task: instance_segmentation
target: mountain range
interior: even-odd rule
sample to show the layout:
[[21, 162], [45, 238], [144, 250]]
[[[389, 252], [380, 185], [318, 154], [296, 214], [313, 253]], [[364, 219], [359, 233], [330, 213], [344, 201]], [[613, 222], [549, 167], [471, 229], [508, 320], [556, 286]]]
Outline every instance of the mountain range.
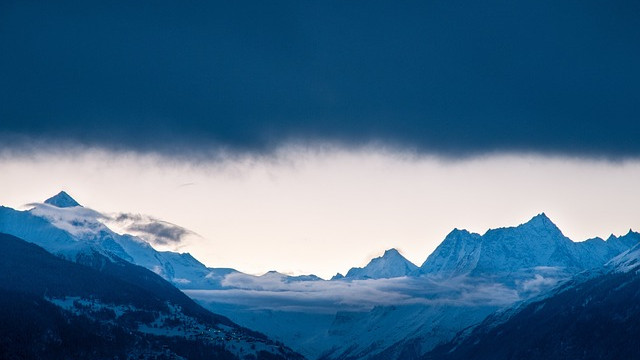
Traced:
[[[0, 278], [7, 304], [29, 314], [46, 318], [35, 333], [55, 324], [62, 339], [63, 322], [80, 321], [89, 329], [105, 321], [107, 332], [89, 334], [110, 339], [120, 331], [132, 334], [116, 348], [121, 354], [144, 342], [143, 356], [163, 353], [190, 358], [198, 358], [184, 349], [198, 349], [199, 354], [215, 354], [220, 358], [256, 357], [333, 359], [560, 358], [565, 355], [580, 359], [578, 349], [587, 347], [578, 327], [567, 327], [567, 322], [581, 317], [587, 323], [598, 318], [601, 332], [617, 324], [636, 335], [633, 319], [640, 235], [630, 230], [626, 235], [573, 242], [543, 213], [518, 226], [492, 229], [481, 235], [458, 229], [452, 230], [419, 268], [392, 248], [363, 267], [355, 267], [326, 281], [313, 275], [289, 276], [272, 271], [262, 276], [249, 275], [230, 268], [209, 268], [189, 254], [157, 250], [141, 237], [116, 233], [106, 225], [107, 216], [81, 205], [64, 191], [23, 211], [0, 206], [0, 232], [2, 236], [4, 274], [20, 274]], [[20, 265], [34, 263], [47, 268], [73, 269], [73, 277], [63, 272], [29, 271]], [[594, 354], [621, 343], [589, 341]], [[51, 351], [56, 341], [29, 340]], [[545, 334], [563, 333], [563, 341], [548, 341]], [[608, 305], [624, 305], [625, 313], [605, 310]], [[169, 347], [161, 347], [159, 337], [173, 339]], [[632, 353], [633, 348], [623, 346], [620, 355]], [[214, 341], [204, 335], [212, 331], [219, 335]], [[99, 356], [109, 357], [116, 353], [104, 351]], [[530, 339], [523, 348], [520, 338]], [[37, 308], [24, 307], [30, 303], [39, 304]], [[492, 351], [502, 344], [502, 351]], [[101, 285], [94, 287], [91, 278]], [[610, 295], [618, 290], [621, 296]]]
[[[640, 243], [633, 247], [617, 256], [602, 267], [586, 271], [555, 288], [550, 292], [522, 303], [515, 307], [493, 314], [477, 325], [461, 333], [450, 342], [440, 345], [422, 359], [541, 359], [636, 359], [640, 353], [640, 345], [636, 340], [640, 334], [640, 275]], [[638, 240], [637, 234], [633, 236]]]
[[[159, 275], [118, 256], [127, 254], [105, 229], [93, 223], [78, 222], [79, 229], [68, 231], [54, 225], [64, 227], [59, 218], [46, 220], [33, 213], [39, 213], [37, 208], [25, 213], [2, 207], [0, 214], [2, 229], [0, 233], [0, 291], [4, 310], [0, 316], [2, 339], [0, 349], [1, 357], [8, 359], [16, 358], [45, 359], [53, 357], [107, 359], [119, 358], [160, 359], [186, 358], [191, 359], [246, 359], [303, 359], [300, 355], [259, 333], [240, 326], [225, 317], [213, 313], [203, 308]], [[83, 210], [65, 193], [46, 201], [45, 205], [66, 209]], [[8, 230], [21, 233], [26, 240], [7, 234]]]
[[421, 267], [420, 272], [426, 274], [435, 274], [443, 276], [454, 276], [464, 274], [479, 275], [503, 273], [510, 273], [542, 266], [553, 267], [560, 267], [572, 273], [603, 265], [605, 262], [636, 244], [638, 240], [638, 234], [631, 231], [626, 236], [618, 237], [612, 235], [607, 241], [597, 238], [581, 242], [574, 242], [564, 236], [560, 230], [545, 214], [541, 213], [525, 223], [518, 226], [488, 230], [483, 236], [463, 230], [454, 229], [428, 258]]

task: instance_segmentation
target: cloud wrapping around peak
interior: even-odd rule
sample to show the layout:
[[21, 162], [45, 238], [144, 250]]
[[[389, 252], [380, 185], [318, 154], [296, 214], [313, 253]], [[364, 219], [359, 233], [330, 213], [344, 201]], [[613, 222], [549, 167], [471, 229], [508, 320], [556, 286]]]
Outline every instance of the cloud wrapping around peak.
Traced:
[[112, 227], [119, 232], [126, 233], [137, 236], [143, 240], [153, 245], [175, 248], [182, 246], [190, 237], [198, 236], [195, 232], [169, 222], [160, 220], [148, 215], [127, 213], [109, 214], [102, 213], [92, 209], [79, 206], [62, 208], [45, 203], [32, 203], [26, 205], [31, 207], [30, 211], [35, 215], [46, 218], [56, 226], [74, 235], [80, 236], [85, 235], [98, 236]]
[[154, 245], [167, 246], [177, 246], [181, 244], [190, 236], [197, 236], [197, 234], [183, 227], [164, 221], [155, 218], [147, 215], [126, 213], [119, 213], [110, 217], [109, 221], [116, 224], [127, 232], [135, 235]]
[[446, 156], [468, 156], [497, 152], [530, 152], [620, 159], [640, 156], [640, 109], [637, 105], [640, 92], [640, 38], [636, 15], [640, 10], [638, 1], [482, 1], [411, 1], [400, 4], [382, 1], [284, 1], [273, 4], [255, 0], [178, 3], [162, 0], [149, 5], [125, 3], [9, 1], [0, 4], [0, 51], [11, 56], [0, 56], [0, 147], [32, 152], [34, 141], [59, 146], [83, 146], [180, 156], [198, 155], [204, 158], [216, 151], [267, 153], [287, 143], [332, 143], [350, 147], [378, 143], [407, 150]]

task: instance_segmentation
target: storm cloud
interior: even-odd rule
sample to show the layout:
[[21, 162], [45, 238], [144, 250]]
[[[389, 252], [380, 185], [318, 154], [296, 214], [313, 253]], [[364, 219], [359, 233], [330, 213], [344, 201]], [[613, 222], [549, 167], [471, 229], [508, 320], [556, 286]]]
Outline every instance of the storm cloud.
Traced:
[[606, 1], [500, 0], [472, 1], [412, 1], [399, 3], [387, 1], [253, 1], [179, 2], [11, 1], [0, 3], [0, 148], [24, 151], [37, 143], [84, 146], [188, 156], [224, 149], [236, 152], [267, 153], [289, 142], [333, 143], [349, 147], [377, 144], [444, 156], [464, 156], [497, 152], [527, 152], [612, 158], [639, 157], [640, 122], [640, 29], [637, 25], [640, 2], [627, 0]]

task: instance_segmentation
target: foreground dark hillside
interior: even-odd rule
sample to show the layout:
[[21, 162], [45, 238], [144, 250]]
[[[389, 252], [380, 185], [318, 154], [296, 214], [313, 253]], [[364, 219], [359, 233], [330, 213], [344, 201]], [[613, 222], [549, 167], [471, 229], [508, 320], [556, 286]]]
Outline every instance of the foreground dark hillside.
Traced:
[[554, 295], [539, 301], [532, 302], [510, 315], [497, 314], [488, 318], [468, 335], [462, 334], [457, 340], [437, 348], [423, 359], [586, 359], [640, 359], [640, 276], [634, 271], [609, 273], [584, 281], [576, 280], [566, 284]]
[[121, 261], [111, 261], [98, 254], [88, 255], [86, 263], [97, 268], [70, 262], [52, 255], [41, 248], [10, 235], [0, 234], [0, 353], [1, 359], [90, 358], [94, 359], [133, 358], [161, 359], [166, 358], [209, 359], [297, 359], [302, 358], [281, 345], [272, 342], [262, 335], [240, 327], [224, 317], [210, 313], [157, 275], [143, 268]]

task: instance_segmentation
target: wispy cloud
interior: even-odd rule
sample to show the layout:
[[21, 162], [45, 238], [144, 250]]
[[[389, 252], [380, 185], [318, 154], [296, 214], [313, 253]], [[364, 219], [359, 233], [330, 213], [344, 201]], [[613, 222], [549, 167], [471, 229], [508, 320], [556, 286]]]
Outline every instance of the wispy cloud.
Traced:
[[173, 246], [181, 244], [188, 237], [197, 234], [192, 231], [178, 225], [166, 221], [160, 220], [151, 216], [141, 214], [123, 213], [108, 216], [109, 221], [116, 224], [127, 232], [136, 235], [153, 244], [165, 246]]
[[539, 292], [543, 289], [554, 285], [558, 283], [559, 279], [555, 277], [545, 277], [539, 274], [536, 274], [533, 279], [526, 280], [521, 284], [523, 291], [532, 292]]
[[56, 226], [76, 235], [87, 234], [97, 235], [107, 227], [117, 232], [131, 234], [139, 237], [153, 245], [166, 246], [175, 249], [182, 245], [189, 237], [198, 236], [195, 232], [169, 222], [158, 219], [149, 215], [126, 213], [106, 214], [84, 207], [59, 208], [45, 203], [31, 203], [27, 205], [35, 215], [49, 219]]

